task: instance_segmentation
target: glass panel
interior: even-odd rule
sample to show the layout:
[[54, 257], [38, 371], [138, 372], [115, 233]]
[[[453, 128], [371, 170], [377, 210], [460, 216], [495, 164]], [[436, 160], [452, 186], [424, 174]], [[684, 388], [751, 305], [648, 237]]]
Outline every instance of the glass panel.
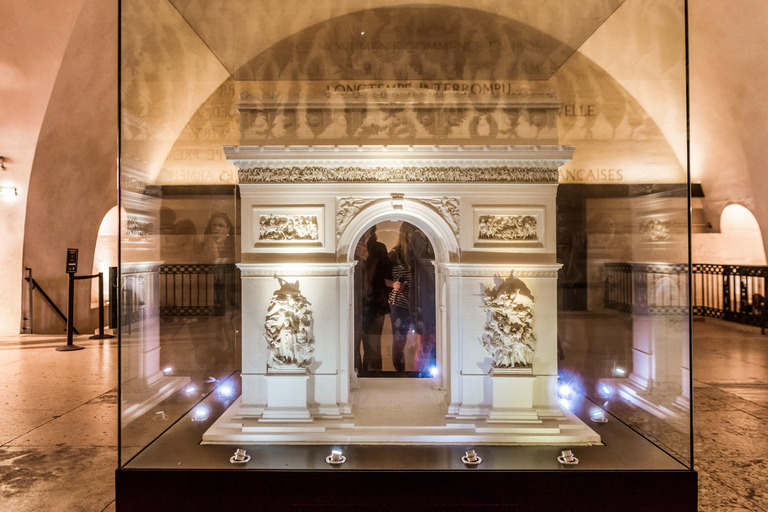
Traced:
[[354, 367], [358, 377], [388, 376], [419, 377], [433, 377], [436, 371], [436, 334], [434, 249], [425, 234], [408, 222], [388, 221], [379, 223], [372, 228], [358, 241], [355, 256], [357, 263], [354, 274], [355, 306]]
[[[689, 188], [686, 158], [685, 14], [683, 1], [591, 0], [585, 2], [522, 0], [497, 5], [437, 6], [421, 0], [404, 6], [385, 0], [365, 4], [342, 0], [333, 3], [232, 1], [222, 2], [124, 0], [121, 4], [121, 466], [164, 465], [158, 437], [189, 438], [188, 467], [199, 467], [197, 445], [249, 445], [423, 444], [441, 450], [474, 443], [493, 450], [574, 445], [604, 454], [622, 445], [599, 446], [601, 438], [618, 433], [645, 457], [598, 456], [595, 468], [648, 469], [691, 467], [689, 283]], [[504, 469], [559, 469], [530, 457], [504, 457]]]

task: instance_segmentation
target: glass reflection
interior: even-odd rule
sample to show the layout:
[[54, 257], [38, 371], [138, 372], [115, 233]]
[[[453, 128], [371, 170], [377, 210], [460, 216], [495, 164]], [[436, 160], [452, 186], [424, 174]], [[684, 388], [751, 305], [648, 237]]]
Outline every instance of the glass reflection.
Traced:
[[360, 377], [386, 376], [421, 377], [435, 377], [436, 337], [434, 250], [425, 234], [410, 223], [397, 221], [386, 221], [373, 226], [358, 241], [355, 253], [355, 326], [353, 346], [355, 370]]

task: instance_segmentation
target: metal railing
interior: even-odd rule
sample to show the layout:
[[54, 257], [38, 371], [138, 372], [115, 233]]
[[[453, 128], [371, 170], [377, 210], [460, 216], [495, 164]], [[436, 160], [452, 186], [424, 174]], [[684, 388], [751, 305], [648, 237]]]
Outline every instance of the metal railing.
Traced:
[[220, 316], [239, 305], [239, 276], [237, 267], [233, 264], [175, 264], [161, 266], [159, 278], [160, 298], [160, 316]]
[[[766, 283], [768, 276], [768, 266], [751, 266], [708, 264], [692, 264], [691, 269], [692, 315], [716, 318], [764, 328], [768, 323], [768, 311], [765, 307]], [[605, 295], [604, 304], [605, 308], [626, 312], [656, 312], [686, 307], [688, 266], [680, 264], [651, 264], [605, 263], [603, 267], [605, 282]]]
[[692, 268], [693, 276], [693, 285], [692, 289], [695, 315], [706, 316], [751, 325], [764, 327], [766, 320], [765, 302], [766, 280], [768, 276], [768, 267], [762, 266], [749, 266], [706, 264], [694, 264]]

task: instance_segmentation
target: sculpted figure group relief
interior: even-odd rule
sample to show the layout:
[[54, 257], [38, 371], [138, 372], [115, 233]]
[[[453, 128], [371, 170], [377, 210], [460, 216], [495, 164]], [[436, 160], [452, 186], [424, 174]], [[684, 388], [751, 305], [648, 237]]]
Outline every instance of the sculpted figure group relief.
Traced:
[[315, 341], [312, 333], [313, 319], [310, 303], [299, 290], [299, 282], [291, 283], [277, 277], [281, 287], [274, 292], [269, 304], [265, 325], [265, 337], [269, 350], [269, 357], [267, 365], [268, 369], [306, 369], [314, 359], [314, 351]]
[[533, 314], [534, 298], [524, 283], [519, 279], [510, 277], [494, 288], [488, 288], [483, 298], [484, 310], [487, 316], [484, 331], [480, 341], [482, 345], [493, 359], [492, 368], [531, 368], [536, 350], [536, 339], [533, 329]]

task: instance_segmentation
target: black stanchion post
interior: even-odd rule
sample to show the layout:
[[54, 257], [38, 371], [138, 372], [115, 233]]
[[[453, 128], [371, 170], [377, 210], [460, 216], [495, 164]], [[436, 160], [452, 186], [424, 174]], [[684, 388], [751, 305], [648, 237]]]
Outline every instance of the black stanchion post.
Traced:
[[110, 334], [105, 334], [104, 329], [104, 296], [103, 289], [104, 281], [103, 274], [101, 271], [98, 275], [98, 283], [99, 291], [98, 295], [99, 299], [99, 334], [90, 337], [89, 339], [107, 339], [115, 337]]
[[78, 249], [68, 249], [67, 258], [67, 272], [69, 277], [68, 298], [67, 327], [67, 344], [56, 348], [57, 351], [71, 351], [84, 349], [84, 347], [78, 346], [73, 344], [73, 334], [74, 328], [73, 324], [74, 308], [74, 286], [75, 276], [77, 269]]

